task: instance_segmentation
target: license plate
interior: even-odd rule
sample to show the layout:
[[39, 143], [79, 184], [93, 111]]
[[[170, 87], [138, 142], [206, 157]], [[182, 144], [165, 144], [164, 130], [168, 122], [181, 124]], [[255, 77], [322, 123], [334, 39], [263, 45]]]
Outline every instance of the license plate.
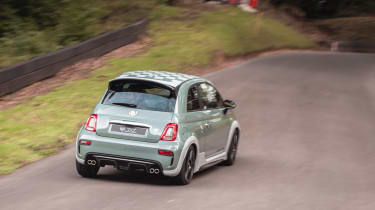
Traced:
[[116, 132], [127, 134], [140, 135], [145, 135], [146, 133], [147, 128], [143, 127], [134, 126], [130, 125], [126, 125], [112, 124], [111, 129], [111, 131]]

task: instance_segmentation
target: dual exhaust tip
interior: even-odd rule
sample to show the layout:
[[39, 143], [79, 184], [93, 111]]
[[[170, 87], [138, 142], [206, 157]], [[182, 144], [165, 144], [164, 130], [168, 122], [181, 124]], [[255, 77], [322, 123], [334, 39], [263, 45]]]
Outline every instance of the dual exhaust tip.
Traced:
[[98, 161], [89, 159], [88, 161], [87, 159], [87, 164], [93, 166], [94, 166], [98, 163], [96, 162]]
[[150, 168], [149, 171], [150, 174], [159, 174], [160, 170], [157, 168]]

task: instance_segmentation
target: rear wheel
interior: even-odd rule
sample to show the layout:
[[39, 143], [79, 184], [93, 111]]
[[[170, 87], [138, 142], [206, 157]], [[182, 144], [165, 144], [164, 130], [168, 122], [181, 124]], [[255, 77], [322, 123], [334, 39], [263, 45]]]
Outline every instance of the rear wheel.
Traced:
[[195, 166], [196, 154], [195, 148], [192, 146], [191, 145], [187, 153], [182, 167], [178, 176], [175, 177], [176, 182], [181, 185], [185, 185], [189, 184], [192, 179], [194, 171]]
[[231, 142], [228, 152], [227, 156], [227, 160], [223, 162], [223, 164], [229, 166], [234, 164], [236, 157], [238, 146], [239, 139], [239, 135], [237, 131], [236, 131], [233, 136]]
[[91, 178], [95, 177], [97, 174], [100, 167], [98, 166], [90, 166], [86, 164], [80, 164], [77, 160], [76, 162], [76, 169], [79, 175], [83, 176], [81, 177]]

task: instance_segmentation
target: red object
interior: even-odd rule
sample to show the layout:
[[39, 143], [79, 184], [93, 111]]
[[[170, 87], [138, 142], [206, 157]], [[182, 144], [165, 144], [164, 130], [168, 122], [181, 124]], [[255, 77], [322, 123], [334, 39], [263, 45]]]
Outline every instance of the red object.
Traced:
[[86, 123], [85, 128], [87, 131], [96, 132], [97, 118], [98, 117], [97, 114], [91, 114]]
[[237, 0], [230, 0], [229, 3], [232, 4], [236, 4], [237, 2]]
[[169, 156], [173, 156], [174, 155], [172, 151], [162, 150], [158, 150], [158, 152], [160, 155]]
[[87, 146], [91, 145], [91, 141], [87, 140], [81, 140], [80, 143], [80, 145], [89, 145]]
[[178, 126], [176, 123], [169, 123], [165, 128], [160, 139], [160, 140], [167, 141], [173, 141], [175, 140], [177, 136]]
[[249, 6], [254, 8], [255, 7], [257, 6], [258, 2], [258, 0], [250, 0], [249, 5]]

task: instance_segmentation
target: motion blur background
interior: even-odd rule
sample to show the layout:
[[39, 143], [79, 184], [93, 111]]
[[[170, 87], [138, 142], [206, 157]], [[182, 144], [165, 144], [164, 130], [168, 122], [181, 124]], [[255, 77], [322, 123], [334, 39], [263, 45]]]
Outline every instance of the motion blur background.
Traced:
[[[195, 4], [201, 0], [140, 0], [134, 1], [128, 0], [124, 1], [120, 0], [39, 0], [35, 1], [29, 0], [2, 0], [0, 4], [0, 67], [11, 65], [58, 49], [63, 47], [72, 45], [102, 33], [136, 21], [145, 16], [154, 8], [161, 4]], [[375, 39], [375, 1], [370, 0], [262, 0], [259, 3], [261, 7], [271, 2], [278, 10], [284, 11], [297, 18], [311, 20], [311, 24], [316, 24], [324, 32], [332, 35], [334, 39], [347, 40], [364, 40]]]
[[19, 167], [60, 151], [73, 142], [76, 134], [105, 89], [108, 80], [123, 72], [138, 69], [159, 69], [201, 75], [211, 71], [224, 68], [264, 52], [284, 49], [329, 50], [323, 43], [344, 40], [361, 40], [367, 42], [375, 39], [375, 4], [373, 0], [260, 0], [257, 7], [258, 13], [248, 13], [225, 1], [177, 0], [9, 0], [1, 0], [0, 5], [0, 68], [8, 67], [57, 50], [65, 47], [74, 45], [103, 33], [117, 29], [145, 18], [149, 21], [147, 29], [139, 41], [116, 51], [109, 55], [82, 62], [66, 69], [54, 77], [0, 98], [0, 174], [10, 173]]
[[[247, 209], [324, 210], [329, 209], [374, 210], [375, 184], [373, 177], [375, 157], [375, 54], [341, 52], [339, 43], [362, 43], [366, 47], [375, 40], [375, 0], [259, 0], [255, 13], [244, 5], [230, 4], [226, 1], [171, 0], [0, 0], [0, 93], [11, 86], [15, 87], [25, 81], [29, 86], [0, 95], [0, 209], [30, 209], [31, 205], [43, 209], [147, 209], [152, 204], [154, 209]], [[167, 179], [151, 179], [147, 176], [132, 176], [106, 168], [100, 170], [98, 179], [83, 179], [75, 173], [75, 137], [108, 86], [108, 81], [125, 72], [134, 70], [161, 70], [202, 76], [212, 81], [226, 99], [233, 99], [238, 105], [235, 111], [241, 126], [241, 139], [236, 164], [231, 167], [216, 166], [197, 174], [191, 184], [183, 188], [170, 185]], [[87, 48], [87, 42], [112, 45], [111, 52], [106, 51], [93, 57], [81, 57], [78, 53], [98, 52], [98, 46]], [[137, 32], [117, 33], [138, 24], [141, 19], [142, 27]], [[113, 41], [108, 36], [124, 41], [135, 34], [141, 34], [127, 43]], [[64, 65], [60, 65], [58, 59], [78, 58]], [[45, 77], [35, 77], [42, 72], [52, 73]]]

